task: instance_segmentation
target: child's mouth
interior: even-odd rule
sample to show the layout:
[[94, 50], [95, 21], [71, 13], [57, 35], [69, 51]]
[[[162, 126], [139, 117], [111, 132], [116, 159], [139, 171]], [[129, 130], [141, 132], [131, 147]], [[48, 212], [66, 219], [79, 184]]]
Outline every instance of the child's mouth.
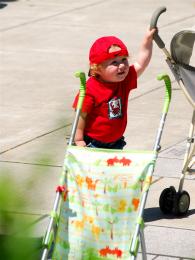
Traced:
[[122, 75], [126, 72], [122, 71], [124, 72], [118, 72], [118, 75]]

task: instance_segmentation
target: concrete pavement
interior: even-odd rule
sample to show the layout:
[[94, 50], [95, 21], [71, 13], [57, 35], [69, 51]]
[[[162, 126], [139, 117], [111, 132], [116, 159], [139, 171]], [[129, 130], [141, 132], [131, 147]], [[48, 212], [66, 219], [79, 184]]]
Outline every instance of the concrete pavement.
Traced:
[[[40, 237], [44, 234], [48, 221], [47, 215], [52, 208], [55, 192], [64, 158], [66, 143], [65, 138], [70, 134], [71, 124], [74, 115], [70, 105], [79, 86], [79, 82], [74, 76], [75, 71], [79, 70], [88, 71], [88, 51], [91, 44], [96, 38], [105, 35], [115, 35], [122, 39], [127, 45], [131, 54], [132, 63], [136, 58], [140, 42], [150, 21], [153, 11], [160, 6], [167, 6], [167, 12], [161, 15], [158, 22], [160, 35], [168, 48], [174, 34], [185, 28], [195, 26], [195, 1], [191, 0], [186, 1], [180, 0], [174, 1], [166, 0], [158, 1], [108, 0], [58, 1], [20, 0], [16, 1], [0, 1], [0, 119], [1, 123], [0, 140], [1, 168], [9, 169], [11, 178], [15, 180], [18, 191], [15, 197], [27, 197], [28, 205], [22, 213], [15, 208], [10, 208], [10, 214], [25, 214], [33, 219], [37, 224], [35, 237]], [[159, 211], [158, 201], [161, 191], [171, 185], [178, 187], [181, 170], [192, 112], [192, 108], [177, 85], [165, 61], [165, 57], [158, 47], [154, 45], [153, 57], [149, 67], [139, 80], [139, 88], [131, 94], [129, 104], [128, 126], [126, 132], [127, 148], [134, 149], [152, 149], [154, 142], [163, 104], [164, 86], [163, 82], [157, 81], [156, 76], [160, 73], [168, 73], [172, 79], [173, 96], [161, 143], [162, 147], [158, 160], [154, 176], [155, 181], [150, 190], [145, 211], [146, 227], [145, 231], [148, 259], [195, 259], [195, 175], [187, 176], [184, 187], [189, 192], [191, 199], [189, 214], [183, 218], [176, 218], [172, 216], [165, 216]]]

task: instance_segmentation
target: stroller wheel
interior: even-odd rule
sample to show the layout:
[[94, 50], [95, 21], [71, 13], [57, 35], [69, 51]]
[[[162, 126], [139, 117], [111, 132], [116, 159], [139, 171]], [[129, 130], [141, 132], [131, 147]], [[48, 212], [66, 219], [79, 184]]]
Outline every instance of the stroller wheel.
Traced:
[[164, 214], [168, 214], [172, 212], [174, 204], [174, 200], [176, 193], [175, 187], [171, 186], [170, 187], [163, 190], [160, 196], [159, 201], [159, 205], [161, 210]]
[[179, 192], [176, 194], [176, 198], [174, 204], [173, 212], [174, 214], [179, 216], [184, 215], [186, 214], [189, 208], [190, 204], [190, 197], [187, 191], [181, 191], [183, 192]]

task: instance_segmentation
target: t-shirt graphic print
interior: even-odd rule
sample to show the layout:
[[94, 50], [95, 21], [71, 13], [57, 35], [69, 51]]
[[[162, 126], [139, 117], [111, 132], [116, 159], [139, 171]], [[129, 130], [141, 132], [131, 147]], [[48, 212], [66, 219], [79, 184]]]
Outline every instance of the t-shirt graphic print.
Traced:
[[108, 109], [109, 115], [109, 119], [113, 119], [122, 117], [122, 113], [121, 98], [116, 98], [116, 97], [112, 99], [108, 102]]

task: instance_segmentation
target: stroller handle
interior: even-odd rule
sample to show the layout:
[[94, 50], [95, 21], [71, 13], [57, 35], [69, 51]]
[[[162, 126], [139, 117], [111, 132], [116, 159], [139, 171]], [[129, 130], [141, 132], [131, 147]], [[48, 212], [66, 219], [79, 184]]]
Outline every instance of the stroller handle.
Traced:
[[157, 76], [157, 79], [160, 80], [164, 80], [165, 86], [166, 88], [165, 97], [163, 109], [163, 113], [168, 113], [169, 107], [171, 100], [172, 93], [172, 89], [170, 77], [166, 74], [161, 74]]
[[160, 49], [163, 49], [165, 46], [164, 42], [162, 40], [158, 34], [157, 22], [159, 17], [162, 13], [166, 11], [166, 7], [162, 6], [164, 7], [160, 7], [153, 13], [150, 24], [150, 29], [156, 28], [157, 29], [153, 36], [153, 38], [156, 43]]
[[76, 116], [74, 120], [71, 133], [69, 143], [67, 144], [72, 145], [74, 140], [77, 127], [79, 119], [81, 108], [82, 110], [83, 101], [85, 96], [86, 88], [86, 77], [84, 72], [79, 72], [81, 71], [77, 72], [76, 71], [75, 76], [78, 78], [80, 78], [80, 82], [79, 95], [77, 105], [76, 112]]
[[79, 97], [77, 105], [77, 109], [80, 109], [81, 111], [83, 102], [85, 96], [86, 86], [86, 77], [84, 72], [76, 72], [75, 75], [78, 78], [80, 78], [80, 84], [79, 93]]

